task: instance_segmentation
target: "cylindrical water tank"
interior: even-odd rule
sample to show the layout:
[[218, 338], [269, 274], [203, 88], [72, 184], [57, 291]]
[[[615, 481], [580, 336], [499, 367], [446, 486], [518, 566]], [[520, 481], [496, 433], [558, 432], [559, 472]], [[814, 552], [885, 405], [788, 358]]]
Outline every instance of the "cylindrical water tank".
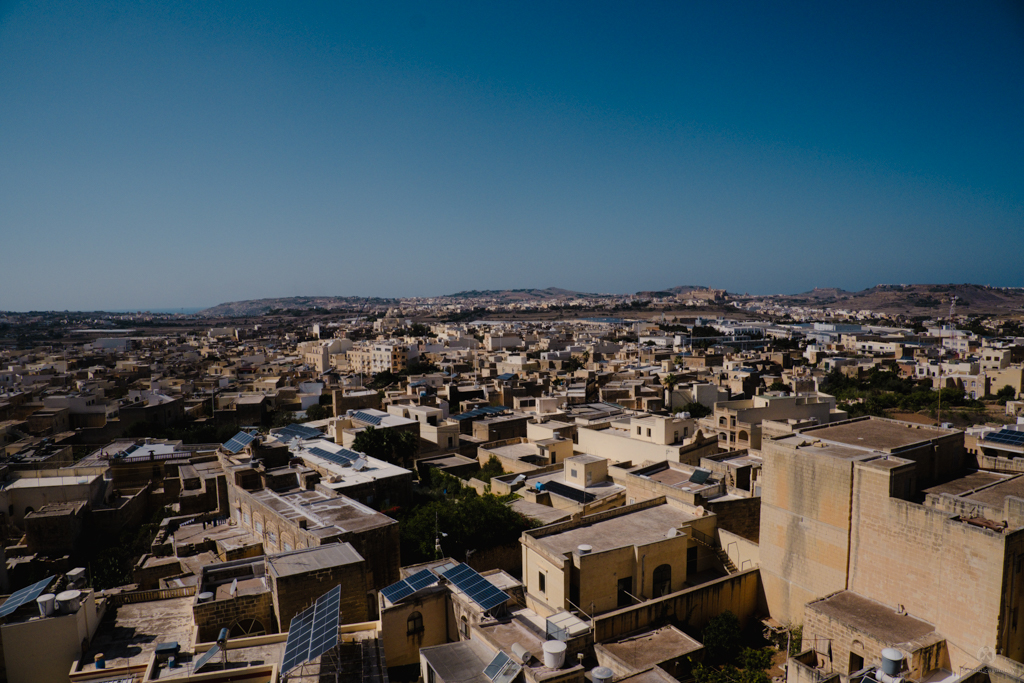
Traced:
[[39, 608], [40, 615], [44, 617], [52, 616], [55, 611], [55, 606], [56, 596], [53, 594], [44, 594], [39, 596], [36, 601]]
[[214, 597], [214, 592], [201, 592], [198, 596], [198, 602], [203, 603], [212, 601]]
[[881, 651], [883, 673], [893, 676], [897, 676], [902, 669], [903, 655], [899, 650], [892, 648], [886, 648]]
[[592, 546], [588, 544], [580, 544], [577, 549], [579, 555], [591, 554], [592, 550]]
[[599, 667], [601, 666], [595, 668], [591, 671], [593, 683], [608, 683], [615, 673], [608, 667]]
[[56, 603], [58, 611], [62, 614], [72, 614], [77, 612], [79, 608], [81, 600], [81, 592], [78, 590], [67, 590], [56, 595]]
[[512, 644], [512, 651], [515, 659], [522, 664], [528, 664], [532, 659], [532, 655], [525, 647], [518, 643]]
[[555, 640], [551, 640], [543, 643], [543, 651], [544, 667], [551, 669], [557, 669], [561, 668], [564, 662], [566, 649], [566, 643]]

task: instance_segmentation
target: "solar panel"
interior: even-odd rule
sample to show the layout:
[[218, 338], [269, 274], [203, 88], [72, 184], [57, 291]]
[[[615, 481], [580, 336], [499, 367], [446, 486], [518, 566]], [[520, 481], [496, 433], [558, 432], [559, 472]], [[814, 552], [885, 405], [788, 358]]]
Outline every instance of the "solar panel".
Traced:
[[281, 671], [286, 673], [308, 660], [309, 640], [315, 608], [314, 604], [291, 619]]
[[1009, 445], [1018, 446], [1024, 445], [1024, 432], [1020, 432], [1012, 430], [1004, 429], [998, 432], [990, 434], [984, 437], [984, 441]]
[[543, 483], [543, 489], [582, 504], [589, 503], [596, 499], [596, 495], [556, 481], [549, 481]]
[[485, 669], [483, 673], [492, 681], [507, 664], [512, 661], [510, 657], [502, 651], [500, 649]]
[[712, 471], [701, 468], [695, 468], [688, 482], [700, 485], [706, 483], [712, 473]]
[[450, 581], [470, 598], [485, 610], [489, 610], [502, 604], [509, 600], [510, 596], [496, 587], [467, 565], [459, 564], [441, 574]]
[[499, 650], [498, 654], [484, 670], [484, 674], [494, 683], [509, 683], [516, 678], [522, 667], [503, 652]]
[[275, 435], [284, 440], [288, 441], [294, 438], [298, 438], [304, 440], [322, 437], [323, 435], [319, 430], [299, 424], [292, 424], [275, 431]]
[[338, 630], [341, 618], [340, 609], [341, 587], [337, 586], [316, 600], [314, 605], [294, 617], [291, 622], [282, 665], [281, 672], [287, 674], [296, 667], [320, 656], [338, 644]]
[[55, 577], [52, 576], [32, 585], [15, 592], [10, 597], [0, 608], [0, 617], [7, 616], [23, 605], [30, 603], [38, 598], [49, 585]]
[[224, 444], [222, 447], [230, 453], [234, 454], [239, 452], [254, 440], [256, 433], [248, 433], [244, 431], [241, 431]]
[[209, 663], [213, 658], [215, 656], [220, 652], [220, 646], [215, 644], [213, 647], [206, 651], [198, 661], [192, 671], [192, 673], [198, 673], [202, 667]]
[[353, 415], [354, 418], [362, 422], [374, 425], [380, 425], [383, 416], [374, 415], [361, 411], [356, 411]]
[[394, 604], [421, 589], [438, 582], [438, 577], [427, 568], [417, 573], [385, 588], [381, 590], [382, 595]]

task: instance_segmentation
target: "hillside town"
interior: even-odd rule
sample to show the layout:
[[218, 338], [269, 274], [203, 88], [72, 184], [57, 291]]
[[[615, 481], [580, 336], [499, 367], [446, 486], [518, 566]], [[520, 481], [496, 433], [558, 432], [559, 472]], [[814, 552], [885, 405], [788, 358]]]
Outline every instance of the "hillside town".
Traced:
[[805, 307], [730, 302], [724, 290], [689, 290], [614, 302], [605, 316], [565, 317], [565, 307], [609, 304], [568, 298], [543, 319], [511, 319], [533, 305], [485, 296], [453, 308], [451, 302], [385, 303], [354, 311], [303, 310], [242, 318], [139, 314], [8, 314], [0, 360], [0, 548], [0, 680], [16, 683], [99, 683], [109, 681], [420, 681], [424, 683], [795, 682], [1010, 682], [1024, 671], [1024, 388], [1024, 335], [1015, 316], [969, 319], [951, 310], [915, 319], [852, 310], [824, 315]]

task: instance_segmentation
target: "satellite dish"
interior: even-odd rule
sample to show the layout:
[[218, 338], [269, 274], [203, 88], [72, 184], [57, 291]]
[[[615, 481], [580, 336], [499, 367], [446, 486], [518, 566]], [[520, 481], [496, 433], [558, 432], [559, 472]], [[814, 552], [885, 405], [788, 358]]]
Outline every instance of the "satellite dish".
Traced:
[[677, 536], [679, 531], [675, 528], [670, 528], [667, 532], [665, 536], [667, 537], [665, 538], [673, 538]]
[[525, 474], [520, 474], [511, 482], [510, 486], [515, 486], [521, 484], [526, 478]]

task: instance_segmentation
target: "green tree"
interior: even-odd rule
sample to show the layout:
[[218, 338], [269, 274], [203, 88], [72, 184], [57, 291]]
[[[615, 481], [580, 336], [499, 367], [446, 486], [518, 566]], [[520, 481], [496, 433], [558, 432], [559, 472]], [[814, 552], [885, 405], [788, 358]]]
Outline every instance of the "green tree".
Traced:
[[672, 411], [672, 396], [675, 386], [679, 384], [679, 378], [675, 375], [670, 373], [661, 378], [661, 382], [666, 388], [667, 401], [666, 402], [668, 410]]
[[408, 465], [415, 456], [419, 449], [419, 438], [417, 434], [408, 431], [389, 429], [378, 429], [370, 425], [357, 434], [352, 446], [354, 450], [384, 461], [403, 466]]
[[686, 412], [690, 414], [692, 418], [699, 419], [708, 416], [713, 412], [712, 409], [699, 402], [694, 401], [686, 404], [682, 408], [682, 412]]
[[714, 665], [723, 664], [734, 661], [740, 651], [741, 629], [738, 618], [730, 611], [724, 611], [709, 620], [702, 632], [702, 640], [705, 646], [705, 658], [708, 663]]
[[768, 388], [769, 391], [776, 392], [787, 392], [790, 390], [790, 386], [779, 380], [775, 380]]
[[474, 477], [489, 484], [493, 477], [503, 475], [504, 471], [498, 458], [492, 454], [484, 465]]
[[306, 415], [309, 420], [321, 420], [332, 416], [332, 411], [325, 406], [318, 404], [310, 405], [306, 410]]
[[478, 496], [473, 489], [464, 488], [455, 495], [420, 506], [401, 523], [402, 549], [403, 561], [421, 562], [435, 557], [435, 538], [440, 542], [440, 555], [463, 559], [467, 550], [480, 551], [502, 546], [515, 547], [522, 533], [533, 526], [527, 519], [507, 505], [508, 499], [489, 494]]
[[998, 391], [995, 396], [1000, 405], [1006, 405], [1007, 402], [1014, 399], [1017, 393], [1011, 385], [1006, 385]]

